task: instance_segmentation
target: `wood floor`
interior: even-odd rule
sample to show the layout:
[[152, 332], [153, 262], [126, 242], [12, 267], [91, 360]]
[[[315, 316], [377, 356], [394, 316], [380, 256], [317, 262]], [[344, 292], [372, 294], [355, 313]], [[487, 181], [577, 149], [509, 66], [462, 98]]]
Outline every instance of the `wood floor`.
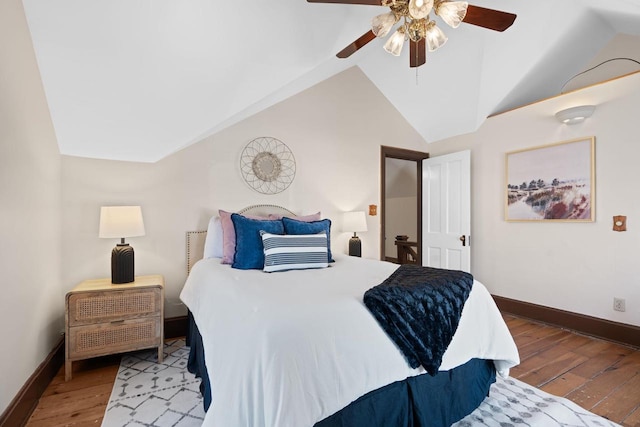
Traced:
[[552, 394], [568, 398], [582, 407], [622, 425], [632, 427], [640, 427], [640, 350], [580, 335], [564, 330], [529, 321], [521, 318], [505, 315], [505, 319], [519, 349], [521, 364], [510, 371], [512, 376]]
[[[509, 315], [503, 315], [520, 351], [521, 364], [511, 371], [512, 376], [557, 396], [563, 396], [591, 411], [627, 427], [640, 427], [640, 350], [576, 334], [560, 329]], [[119, 357], [113, 356], [74, 363], [74, 378], [68, 382], [64, 381], [63, 367], [46, 390], [28, 423], [28, 427], [49, 427], [66, 426], [70, 427], [99, 426], [109, 398], [118, 368]]]

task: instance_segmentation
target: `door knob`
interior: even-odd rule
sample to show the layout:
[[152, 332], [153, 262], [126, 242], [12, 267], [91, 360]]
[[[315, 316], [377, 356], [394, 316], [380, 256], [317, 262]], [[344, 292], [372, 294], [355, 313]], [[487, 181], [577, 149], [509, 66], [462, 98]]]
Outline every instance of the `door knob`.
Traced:
[[463, 235], [459, 237], [459, 239], [462, 243], [462, 246], [466, 246], [466, 237], [467, 236]]

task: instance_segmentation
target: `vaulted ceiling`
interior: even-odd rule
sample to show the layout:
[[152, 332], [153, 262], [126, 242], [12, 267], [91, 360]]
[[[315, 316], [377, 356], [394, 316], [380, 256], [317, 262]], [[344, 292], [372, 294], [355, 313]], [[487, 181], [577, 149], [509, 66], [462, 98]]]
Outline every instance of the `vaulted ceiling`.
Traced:
[[[610, 59], [602, 51], [616, 35], [627, 34], [636, 43], [640, 38], [640, 0], [478, 0], [472, 4], [518, 14], [515, 24], [502, 34], [466, 24], [454, 30], [443, 25], [449, 40], [440, 50], [427, 54], [427, 63], [418, 69], [410, 69], [406, 46], [400, 59], [383, 52], [381, 40], [375, 40], [346, 60], [335, 58], [337, 52], [369, 29], [371, 18], [387, 9], [372, 6], [308, 3], [304, 0], [250, 1], [176, 0], [23, 0], [26, 14], [61, 153], [76, 156], [150, 162], [158, 160], [352, 66], [358, 66], [428, 143], [476, 130], [487, 116], [560, 93], [572, 77], [591, 66], [595, 59]], [[610, 52], [623, 57], [627, 52]]]

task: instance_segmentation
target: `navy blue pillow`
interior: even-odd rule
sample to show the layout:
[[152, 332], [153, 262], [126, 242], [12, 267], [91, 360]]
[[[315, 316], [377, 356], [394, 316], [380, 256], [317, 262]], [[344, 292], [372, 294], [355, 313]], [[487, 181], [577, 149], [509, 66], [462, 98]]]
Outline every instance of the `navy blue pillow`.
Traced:
[[273, 234], [284, 234], [284, 227], [281, 220], [260, 220], [250, 219], [238, 214], [232, 214], [231, 219], [234, 225], [236, 237], [236, 243], [234, 260], [232, 264], [232, 268], [243, 269], [264, 269], [264, 255], [262, 239], [260, 232], [261, 230]]
[[327, 236], [327, 250], [329, 262], [335, 262], [332, 257], [330, 243], [330, 236], [331, 220], [327, 219], [309, 222], [300, 221], [285, 217], [283, 217], [282, 220], [284, 227], [285, 233], [289, 235], [298, 235], [315, 234], [325, 232]]

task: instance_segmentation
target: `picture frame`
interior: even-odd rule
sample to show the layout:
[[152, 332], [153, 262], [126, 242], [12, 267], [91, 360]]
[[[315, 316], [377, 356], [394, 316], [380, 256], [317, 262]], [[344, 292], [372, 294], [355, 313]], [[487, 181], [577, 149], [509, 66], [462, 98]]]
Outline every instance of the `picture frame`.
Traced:
[[505, 221], [554, 222], [593, 222], [595, 218], [595, 137], [591, 136], [508, 152], [505, 155], [506, 173], [505, 196]]

